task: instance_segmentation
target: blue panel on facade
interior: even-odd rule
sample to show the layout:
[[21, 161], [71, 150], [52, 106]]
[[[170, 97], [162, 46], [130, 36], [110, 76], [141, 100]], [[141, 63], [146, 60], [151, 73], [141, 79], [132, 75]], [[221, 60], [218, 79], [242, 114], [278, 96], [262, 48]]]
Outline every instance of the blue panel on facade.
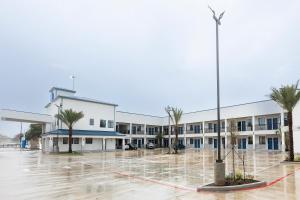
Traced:
[[[78, 135], [95, 136], [112, 136], [121, 137], [125, 136], [125, 135], [118, 132], [112, 131], [103, 131], [85, 130], [79, 130], [75, 129], [72, 131], [72, 135]], [[55, 136], [56, 134], [63, 135], [68, 135], [68, 130], [66, 129], [59, 129], [57, 130], [51, 131], [45, 134], [46, 135], [54, 134]]]

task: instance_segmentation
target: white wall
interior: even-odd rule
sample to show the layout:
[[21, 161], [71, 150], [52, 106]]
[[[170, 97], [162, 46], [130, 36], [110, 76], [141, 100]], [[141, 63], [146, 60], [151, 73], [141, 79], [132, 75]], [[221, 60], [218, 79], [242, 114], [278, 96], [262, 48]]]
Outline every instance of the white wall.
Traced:
[[162, 126], [163, 124], [163, 117], [152, 116], [148, 115], [138, 114], [125, 112], [119, 111], [117, 111], [116, 114], [116, 122], [130, 123], [137, 124], [142, 124], [153, 125]]
[[[108, 120], [110, 120], [114, 121], [115, 110], [115, 106], [111, 105], [95, 103], [70, 99], [62, 98], [60, 97], [55, 101], [50, 104], [47, 108], [47, 111], [49, 115], [55, 116], [57, 113], [57, 108], [55, 104], [59, 105], [62, 101], [63, 109], [63, 110], [68, 109], [72, 109], [78, 112], [82, 111], [84, 115], [84, 117], [75, 124], [74, 129], [89, 130], [115, 131], [114, 130], [114, 126], [113, 128], [107, 128], [108, 126]], [[100, 119], [106, 120], [106, 128], [101, 128], [100, 125]], [[94, 125], [90, 125], [90, 119], [93, 118], [94, 120]], [[66, 129], [67, 127], [63, 124], [62, 128]]]
[[[237, 105], [235, 106], [230, 106], [221, 108], [221, 119], [241, 118], [246, 117], [256, 116], [263, 115], [276, 114], [281, 113], [282, 110], [280, 106], [276, 103], [270, 100], [266, 101], [263, 101], [251, 103]], [[205, 110], [196, 112], [186, 113], [183, 114], [182, 119], [180, 123], [191, 123], [205, 121], [210, 121], [217, 120], [217, 110], [215, 109], [211, 109], [209, 110]], [[164, 124], [168, 124], [168, 117], [164, 117]]]
[[294, 109], [293, 114], [293, 123], [294, 127], [293, 125], [294, 135], [293, 133], [294, 137], [294, 150], [296, 153], [300, 153], [300, 102], [298, 102], [298, 103]]

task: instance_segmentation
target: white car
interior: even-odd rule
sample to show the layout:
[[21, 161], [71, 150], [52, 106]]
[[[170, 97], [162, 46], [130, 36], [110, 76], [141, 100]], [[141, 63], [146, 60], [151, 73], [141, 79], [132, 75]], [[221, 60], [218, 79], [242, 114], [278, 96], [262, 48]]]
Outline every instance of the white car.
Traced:
[[155, 145], [154, 144], [150, 142], [151, 143], [147, 143], [146, 146], [147, 149], [154, 149], [155, 147]]

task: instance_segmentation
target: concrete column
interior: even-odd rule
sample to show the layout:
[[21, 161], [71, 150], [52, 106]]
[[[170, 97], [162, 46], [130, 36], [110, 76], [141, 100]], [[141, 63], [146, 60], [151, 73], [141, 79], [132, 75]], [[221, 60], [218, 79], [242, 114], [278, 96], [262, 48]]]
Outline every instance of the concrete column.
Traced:
[[123, 138], [122, 141], [122, 150], [125, 150], [125, 138]]
[[144, 148], [146, 146], [147, 140], [147, 128], [146, 130], [147, 126], [148, 125], [144, 124]]
[[85, 137], [82, 137], [81, 141], [82, 139], [81, 144], [81, 151], [85, 150], [84, 149], [85, 143]]
[[281, 131], [280, 130], [281, 134], [281, 145], [282, 143], [281, 148], [281, 149], [284, 153], [285, 151], [285, 146], [286, 146], [285, 142], [285, 138], [284, 125], [284, 111], [282, 108], [281, 117], [280, 123], [281, 127], [280, 125]]
[[53, 139], [51, 136], [49, 139], [49, 150], [51, 146], [52, 152], [54, 152]]
[[130, 123], [129, 126], [130, 139], [130, 143], [132, 143], [132, 123]]
[[203, 141], [203, 145], [202, 143], [204, 149], [205, 147], [205, 121], [203, 121], [202, 124], [202, 129]]
[[102, 150], [105, 151], [106, 149], [106, 142], [104, 137], [102, 140]]
[[255, 128], [255, 116], [252, 116], [252, 123], [253, 137], [253, 143], [252, 147], [253, 145], [253, 150], [257, 149], [256, 148], [256, 143]]
[[165, 146], [164, 145], [164, 127], [162, 125], [161, 130], [161, 132], [163, 136], [161, 140], [161, 147]]
[[184, 142], [185, 147], [187, 145], [186, 134], [186, 124], [183, 124], [183, 128]]
[[228, 134], [227, 135], [228, 128], [227, 130], [228, 126], [228, 122], [226, 118], [225, 121], [225, 148], [229, 147], [228, 146], [228, 136], [227, 138]]

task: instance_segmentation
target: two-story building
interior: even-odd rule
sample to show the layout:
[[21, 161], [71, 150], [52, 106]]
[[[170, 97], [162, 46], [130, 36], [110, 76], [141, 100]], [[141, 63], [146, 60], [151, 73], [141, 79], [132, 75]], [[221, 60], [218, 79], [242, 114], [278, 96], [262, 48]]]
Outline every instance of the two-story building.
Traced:
[[[7, 110], [2, 110], [2, 119], [9, 119], [20, 120], [29, 119], [34, 122], [45, 122], [43, 128], [42, 149], [47, 152], [68, 150], [68, 131], [66, 126], [60, 121], [55, 118], [56, 114], [65, 109], [72, 109], [76, 111], [82, 111], [85, 116], [75, 124], [73, 130], [73, 149], [76, 151], [102, 151], [119, 149], [123, 149], [126, 143], [134, 143], [140, 148], [144, 148], [146, 143], [151, 142], [156, 144], [160, 143], [163, 147], [167, 147], [174, 142], [175, 136], [174, 126], [167, 116], [156, 116], [119, 111], [116, 110], [117, 104], [100, 101], [76, 96], [75, 91], [61, 88], [53, 87], [50, 91], [51, 96], [50, 101], [46, 106], [47, 115], [27, 113]], [[221, 107], [221, 135], [223, 148], [229, 147], [231, 133], [234, 132], [237, 138], [236, 142], [238, 149], [253, 149], [280, 150], [284, 151], [288, 149], [287, 124], [287, 119], [286, 112], [276, 103], [270, 100], [260, 101], [230, 106]], [[184, 113], [180, 121], [178, 133], [179, 133], [179, 143], [183, 144], [188, 148], [197, 148], [195, 149], [207, 148], [212, 149], [217, 148], [217, 131], [216, 108], [206, 110]], [[300, 153], [300, 109], [299, 103], [294, 110], [294, 123], [295, 151]], [[234, 131], [229, 130], [231, 126], [235, 127]], [[158, 141], [159, 137], [162, 141]]]

